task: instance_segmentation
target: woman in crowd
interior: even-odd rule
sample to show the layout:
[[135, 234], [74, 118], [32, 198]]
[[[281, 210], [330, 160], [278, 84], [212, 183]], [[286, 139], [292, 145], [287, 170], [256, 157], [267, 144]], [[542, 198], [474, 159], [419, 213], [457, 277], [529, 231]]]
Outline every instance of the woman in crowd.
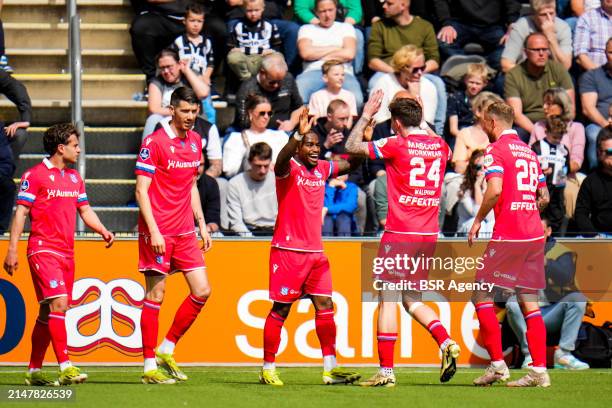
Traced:
[[[472, 152], [466, 169], [464, 178], [459, 190], [459, 198], [457, 210], [458, 222], [458, 233], [466, 233], [471, 228], [473, 221], [481, 205], [486, 188], [486, 183], [484, 170], [483, 166], [484, 162], [484, 150], [477, 149]], [[485, 236], [493, 230], [494, 218], [492, 210], [483, 221], [481, 229], [481, 235]]]
[[223, 172], [228, 177], [232, 177], [238, 173], [247, 169], [248, 163], [247, 157], [251, 145], [260, 142], [266, 142], [272, 149], [272, 162], [274, 163], [278, 154], [282, 148], [288, 141], [288, 135], [283, 131], [269, 129], [270, 119], [273, 113], [270, 102], [264, 95], [252, 94], [247, 97], [245, 106], [249, 123], [249, 128], [239, 132], [232, 132], [228, 137], [224, 145], [223, 158]]

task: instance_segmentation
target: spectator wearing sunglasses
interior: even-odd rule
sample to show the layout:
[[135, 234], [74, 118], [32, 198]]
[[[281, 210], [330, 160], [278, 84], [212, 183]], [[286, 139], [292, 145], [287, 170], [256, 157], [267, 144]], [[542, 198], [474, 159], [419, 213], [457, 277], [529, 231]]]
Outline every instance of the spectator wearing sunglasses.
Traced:
[[249, 169], [248, 154], [252, 145], [260, 142], [264, 142], [272, 148], [272, 163], [274, 163], [278, 154], [289, 139], [285, 131], [269, 129], [270, 120], [273, 115], [272, 106], [269, 100], [264, 96], [257, 94], [251, 94], [246, 99], [245, 106], [249, 125], [248, 128], [240, 132], [232, 132], [228, 137], [224, 145], [223, 160], [223, 172], [228, 177], [232, 177], [238, 173]]
[[[570, 75], [565, 66], [558, 62], [549, 59], [550, 43], [546, 36], [540, 33], [532, 33], [525, 39], [525, 49], [527, 53], [527, 60], [516, 66], [507, 74], [504, 86], [504, 92], [506, 101], [514, 110], [515, 129], [523, 141], [527, 143], [536, 122], [545, 119], [544, 104], [544, 91], [550, 88], [562, 88], [566, 90], [571, 100], [571, 106], [575, 106], [575, 91]], [[572, 111], [570, 117], [576, 113]]]
[[[458, 222], [458, 232], [465, 233], [469, 230], [482, 203], [487, 184], [485, 177], [483, 165], [484, 163], [484, 150], [478, 149], [472, 152], [465, 174], [463, 181], [459, 189], [459, 198], [457, 210]], [[493, 232], [494, 218], [492, 210], [485, 219], [480, 230], [481, 234]]]
[[596, 171], [592, 173], [586, 178], [582, 184], [578, 195], [575, 213], [575, 218], [580, 235], [591, 237], [612, 237], [612, 125], [602, 129], [597, 138], [596, 142], [599, 165]]
[[438, 103], [436, 89], [433, 83], [424, 76], [426, 67], [424, 54], [422, 49], [412, 45], [405, 45], [394, 54], [391, 62], [394, 72], [382, 74], [371, 90], [370, 95], [380, 89], [384, 92], [381, 107], [374, 117], [375, 121], [379, 123], [386, 121], [391, 117], [388, 107], [396, 93], [400, 91], [407, 91], [413, 98], [421, 101], [423, 108], [423, 115], [426, 122], [430, 123], [434, 123], [435, 116]]

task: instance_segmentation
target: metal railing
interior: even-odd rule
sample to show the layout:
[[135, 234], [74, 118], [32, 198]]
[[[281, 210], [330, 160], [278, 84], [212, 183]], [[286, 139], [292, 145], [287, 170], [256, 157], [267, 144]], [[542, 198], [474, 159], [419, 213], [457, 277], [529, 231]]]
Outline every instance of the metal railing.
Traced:
[[[77, 167], [82, 179], [85, 180], [86, 176], [86, 140], [84, 132], [84, 125], [82, 113], [82, 73], [81, 50], [80, 27], [80, 17], [77, 10], [77, 0], [67, 0], [67, 13], [69, 24], [68, 37], [68, 47], [69, 71], [71, 75], [71, 120], [77, 129], [81, 137], [79, 143], [81, 150], [77, 164]], [[77, 231], [81, 232], [86, 230], [82, 219], [78, 216]]]

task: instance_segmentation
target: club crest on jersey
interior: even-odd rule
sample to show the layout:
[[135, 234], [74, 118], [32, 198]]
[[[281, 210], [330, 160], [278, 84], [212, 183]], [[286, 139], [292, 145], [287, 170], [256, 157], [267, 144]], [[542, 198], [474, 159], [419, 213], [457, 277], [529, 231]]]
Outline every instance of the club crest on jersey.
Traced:
[[196, 144], [192, 142], [190, 145], [192, 152], [195, 152], [193, 153], [197, 152], [197, 148]]
[[58, 287], [58, 282], [55, 280], [50, 280], [49, 283], [50, 288], [54, 289]]
[[316, 177], [320, 179], [322, 178], [322, 174], [317, 170], [315, 169], [314, 173]]
[[163, 262], [163, 256], [159, 255], [155, 258], [157, 264], [162, 264]]
[[282, 287], [280, 291], [281, 295], [285, 296], [289, 293], [289, 289], [286, 287]]
[[139, 154], [139, 156], [142, 160], [146, 160], [150, 158], [150, 150], [147, 148], [142, 148]]
[[78, 181], [77, 177], [75, 176], [77, 175], [71, 174], [70, 173], [70, 178], [72, 182], [76, 184]]
[[20, 187], [20, 191], [24, 192], [28, 190], [29, 188], [29, 182], [26, 178], [26, 180], [23, 180]]
[[484, 165], [488, 167], [492, 165], [494, 160], [492, 155], [490, 154], [486, 154], [483, 161]]
[[387, 138], [382, 138], [384, 139], [380, 139], [376, 141], [375, 140], [376, 147], [377, 145], [380, 149], [381, 148], [385, 146], [387, 142]]

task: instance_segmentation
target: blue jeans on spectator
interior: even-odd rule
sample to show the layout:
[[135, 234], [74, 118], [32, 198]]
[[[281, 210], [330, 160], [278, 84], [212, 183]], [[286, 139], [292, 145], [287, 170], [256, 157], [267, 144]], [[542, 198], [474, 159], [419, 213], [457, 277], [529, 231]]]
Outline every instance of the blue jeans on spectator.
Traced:
[[155, 128], [160, 121], [167, 117], [167, 116], [162, 115], [158, 114], [150, 114], [147, 118], [144, 126], [142, 138], [144, 139], [145, 137], [149, 135], [155, 131]]
[[357, 76], [362, 73], [365, 57], [365, 43], [364, 34], [361, 28], [355, 26], [356, 38], [356, 54], [353, 63], [354, 74]]
[[[271, 19], [270, 22], [277, 25], [282, 41], [283, 54], [286, 62], [289, 67], [293, 64], [298, 54], [297, 45], [297, 40], [299, 28], [300, 26], [296, 22], [282, 19]], [[232, 19], [227, 22], [228, 32], [231, 33], [235, 24], [240, 20], [237, 19]]]
[[[447, 101], [447, 95], [444, 81], [439, 76], [432, 74], [425, 74], [425, 77], [432, 82], [436, 89], [438, 103], [437, 106], [434, 119], [434, 131], [441, 136], [443, 133], [446, 119]], [[368, 93], [374, 88], [376, 83], [384, 73], [380, 72], [376, 72], [370, 79], [368, 82]]]
[[[578, 333], [586, 308], [586, 299], [580, 292], [573, 292], [561, 298], [559, 302], [547, 306], [541, 307], [541, 312], [546, 328], [547, 334], [560, 334], [559, 345], [563, 350], [572, 351], [575, 349], [575, 344]], [[524, 355], [528, 355], [529, 351], [526, 336], [527, 329], [523, 314], [515, 296], [512, 296], [506, 304], [508, 322], [517, 337], [519, 341], [521, 350]]]
[[[322, 236], [341, 236], [350, 237], [352, 232], [352, 216], [349, 214], [343, 212], [336, 215], [335, 217], [331, 215], [326, 215], [324, 219], [324, 223], [322, 229]], [[334, 228], [337, 231], [334, 235]]]
[[587, 140], [586, 153], [589, 164], [590, 169], [596, 168], [598, 163], [597, 156], [597, 151], [596, 140], [598, 135], [602, 128], [596, 124], [590, 123], [592, 124], [587, 125], [585, 129], [586, 138]]
[[439, 41], [439, 47], [442, 59], [445, 60], [451, 56], [456, 55], [465, 55], [464, 46], [469, 43], [476, 43], [481, 45], [488, 63], [494, 69], [499, 70], [501, 55], [504, 47], [499, 44], [500, 39], [505, 35], [505, 31], [503, 27], [499, 25], [494, 25], [482, 27], [466, 25], [456, 20], [451, 20], [449, 25], [453, 27], [457, 33], [457, 39], [451, 44]]
[[[315, 70], [306, 71], [296, 77], [296, 82], [301, 96], [305, 104], [307, 105], [312, 94], [317, 91], [325, 87], [322, 77], [322, 73], [320, 69], [313, 69]], [[358, 111], [363, 106], [363, 93], [360, 85], [354, 75], [347, 73], [345, 73], [343, 88], [354, 94]]]

